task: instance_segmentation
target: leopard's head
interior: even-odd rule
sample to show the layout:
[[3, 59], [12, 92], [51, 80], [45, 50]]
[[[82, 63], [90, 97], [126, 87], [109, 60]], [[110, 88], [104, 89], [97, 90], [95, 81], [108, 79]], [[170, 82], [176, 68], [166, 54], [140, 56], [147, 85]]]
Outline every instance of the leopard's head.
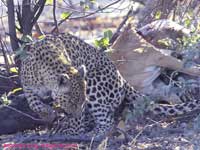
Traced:
[[58, 78], [58, 82], [57, 87], [53, 90], [52, 95], [52, 96], [54, 100], [54, 105], [52, 106], [58, 110], [64, 110], [65, 113], [70, 114], [73, 116], [77, 116], [76, 117], [81, 115], [83, 108], [84, 105], [87, 99], [86, 94], [86, 82], [85, 80], [86, 70], [84, 66], [82, 66], [75, 70], [74, 69], [76, 68], [73, 68], [73, 72], [72, 72], [68, 74], [60, 74]]

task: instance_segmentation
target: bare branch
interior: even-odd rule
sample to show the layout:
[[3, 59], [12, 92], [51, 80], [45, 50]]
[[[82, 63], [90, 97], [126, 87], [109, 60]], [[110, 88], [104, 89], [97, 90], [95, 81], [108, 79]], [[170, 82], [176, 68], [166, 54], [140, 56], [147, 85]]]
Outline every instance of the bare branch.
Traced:
[[7, 73], [9, 73], [9, 67], [10, 69], [8, 59], [5, 51], [3, 42], [1, 37], [0, 35], [0, 39], [1, 49], [3, 54], [4, 60], [6, 65], [5, 65]]
[[21, 33], [23, 33], [23, 26], [22, 22], [24, 21], [22, 21], [21, 8], [19, 3], [18, 1], [18, 6], [16, 10], [17, 18], [17, 19], [19, 23], [20, 28], [18, 27], [15, 28]]
[[[15, 38], [17, 39], [16, 35], [15, 20], [14, 8], [14, 4], [13, 0], [7, 0], [8, 16], [9, 31], [9, 35], [11, 35], [10, 37], [11, 45], [13, 50], [17, 50], [19, 47], [19, 46], [16, 40], [15, 39]], [[13, 36], [14, 38], [12, 38]]]
[[31, 5], [31, 0], [23, 0], [22, 5], [22, 19], [21, 17], [22, 21], [23, 29], [23, 34], [25, 35], [29, 35], [31, 34], [31, 30], [32, 28], [30, 24], [32, 18]]
[[41, 0], [37, 1], [37, 2], [32, 10], [31, 5], [31, 0], [23, 0], [22, 2], [22, 6], [21, 8], [19, 4], [18, 3], [18, 8], [16, 12], [17, 12], [17, 18], [19, 22], [21, 28], [18, 28], [19, 31], [25, 35], [31, 35], [31, 32], [34, 25], [36, 23], [44, 8], [46, 0], [45, 2], [45, 0]]
[[[80, 19], [88, 17], [93, 15], [101, 11], [106, 9], [115, 4], [119, 3], [121, 0], [117, 0], [105, 6], [104, 7], [97, 10], [86, 15], [81, 16], [77, 17], [71, 17], [72, 18], [68, 17], [66, 18], [61, 20], [58, 24], [58, 26], [59, 26], [67, 20], [67, 19], [72, 20]], [[54, 32], [56, 28], [57, 27], [54, 27], [51, 32]], [[70, 16], [73, 14], [71, 12]]]
[[57, 21], [56, 16], [56, 0], [53, 0], [53, 15], [55, 27], [56, 32], [59, 32]]
[[[41, 14], [44, 8], [46, 0], [39, 0], [35, 7], [34, 8], [34, 17], [32, 21], [32, 28], [33, 26], [36, 22]], [[39, 9], [38, 7], [39, 5]]]
[[122, 0], [117, 0], [107, 5], [106, 6], [95, 11], [86, 15], [78, 17], [74, 17], [68, 19], [70, 20], [79, 19], [88, 17], [93, 15], [97, 13], [110, 7], [111, 6], [116, 4], [120, 2]]
[[59, 26], [67, 20], [72, 14], [73, 13], [69, 14], [69, 16], [62, 20], [57, 24], [57, 27], [54, 27], [51, 32], [51, 33], [55, 32], [55, 31], [58, 27]]
[[13, 36], [9, 33], [5, 32], [6, 35], [10, 36], [10, 38], [11, 38], [18, 43], [22, 44], [23, 42], [23, 41], [19, 39], [15, 36]]
[[45, 121], [41, 119], [37, 118], [35, 118], [35, 117], [28, 114], [24, 112], [22, 112], [22, 111], [15, 108], [11, 106], [7, 105], [3, 106], [7, 108], [8, 108], [16, 112], [17, 113], [23, 114], [22, 115], [27, 117], [35, 121], [38, 121], [42, 123], [45, 123]]
[[67, 142], [65, 141], [72, 142], [91, 142], [92, 138], [94, 141], [95, 142], [101, 142], [103, 138], [101, 137], [95, 137], [95, 138], [88, 136], [83, 135], [77, 136], [60, 135], [56, 134], [57, 135], [51, 135], [51, 136], [47, 134], [45, 134], [40, 136], [36, 135], [33, 135], [28, 137], [24, 137], [24, 139], [21, 138], [22, 142], [28, 142], [36, 140], [40, 140], [44, 141], [53, 142], [57, 141], [62, 142]]
[[113, 35], [109, 42], [111, 45], [112, 45], [119, 35], [120, 34], [120, 30], [122, 29], [129, 17], [133, 11], [132, 7], [128, 12], [127, 14], [123, 20], [120, 24], [118, 28], [117, 29], [117, 30]]
[[40, 36], [43, 35], [44, 35], [44, 34], [40, 27], [38, 23], [36, 23], [35, 26], [35, 28], [37, 32]]

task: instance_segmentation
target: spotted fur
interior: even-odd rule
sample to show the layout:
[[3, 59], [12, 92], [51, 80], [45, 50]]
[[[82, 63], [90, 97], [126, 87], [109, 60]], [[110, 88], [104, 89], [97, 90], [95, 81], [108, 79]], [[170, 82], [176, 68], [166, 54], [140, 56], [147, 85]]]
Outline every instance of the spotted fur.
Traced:
[[81, 66], [77, 69], [71, 65], [71, 61], [65, 48], [62, 41], [58, 38], [51, 36], [53, 37], [47, 37], [43, 40], [39, 41], [28, 46], [26, 50], [26, 57], [22, 60], [20, 72], [21, 81], [25, 95], [31, 109], [37, 113], [38, 113], [40, 117], [47, 121], [51, 122], [55, 119], [56, 115], [55, 111], [50, 106], [43, 103], [42, 99], [46, 96], [50, 96], [54, 99], [53, 104], [54, 108], [59, 108], [63, 110], [67, 113], [75, 114], [80, 114], [81, 109], [81, 105], [86, 101], [86, 92], [85, 74], [85, 70], [83, 66]]
[[162, 105], [155, 104], [150, 108], [153, 113], [155, 114], [169, 116], [173, 116], [182, 115], [188, 113], [189, 113], [196, 110], [200, 108], [200, 101], [198, 100], [192, 100], [194, 101], [190, 101], [179, 104], [170, 105], [166, 105], [162, 104]]
[[99, 50], [88, 44], [82, 40], [68, 33], [64, 34], [54, 35], [47, 36], [45, 40], [53, 38], [58, 39], [63, 42], [62, 43], [63, 48], [68, 55], [72, 66], [78, 67], [82, 65], [86, 67], [87, 72], [85, 77], [86, 83], [87, 81], [86, 93], [88, 100], [85, 107], [85, 113], [81, 116], [77, 118], [73, 118], [67, 117], [61, 119], [55, 124], [57, 125], [52, 132], [60, 133], [73, 134], [78, 134], [86, 131], [87, 126], [90, 125], [94, 128], [95, 133], [99, 134], [104, 133], [109, 130], [112, 126], [114, 122], [114, 116], [119, 107], [124, 101], [128, 102], [133, 101], [142, 96], [123, 78], [118, 70], [112, 62], [107, 56], [106, 53]]

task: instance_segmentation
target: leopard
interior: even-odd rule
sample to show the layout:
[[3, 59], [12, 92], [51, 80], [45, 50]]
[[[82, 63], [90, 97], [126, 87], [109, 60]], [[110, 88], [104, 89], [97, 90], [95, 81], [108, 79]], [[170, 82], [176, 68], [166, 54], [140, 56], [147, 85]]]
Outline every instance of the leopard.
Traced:
[[[86, 94], [86, 83], [85, 79], [86, 71], [85, 67], [83, 65], [78, 67], [77, 68], [73, 66], [66, 49], [63, 45], [62, 41], [58, 38], [50, 37], [46, 37], [45, 40], [39, 40], [26, 45], [26, 48], [24, 53], [24, 57], [21, 61], [20, 70], [20, 78], [23, 89], [24, 94], [30, 107], [34, 112], [38, 114], [41, 119], [48, 123], [52, 123], [56, 118], [59, 112], [64, 112], [68, 114], [77, 115], [81, 114], [82, 106], [87, 99]], [[45, 100], [49, 97], [53, 99], [52, 104], [47, 104]]]
[[[86, 93], [86, 99], [84, 105], [84, 109], [82, 106], [81, 115], [74, 117], [70, 115], [66, 115], [62, 118], [56, 120], [55, 126], [52, 128], [51, 133], [59, 133], [63, 134], [76, 135], [87, 132], [92, 130], [95, 135], [103, 135], [113, 127], [115, 120], [116, 113], [121, 105], [127, 104], [131, 103], [141, 97], [143, 97], [143, 95], [127, 82], [122, 76], [119, 71], [114, 64], [107, 55], [107, 53], [98, 48], [95, 47], [76, 36], [70, 33], [61, 33], [57, 34], [46, 35], [42, 41], [37, 42], [37, 44], [32, 46], [32, 51], [44, 51], [44, 56], [41, 57], [44, 58], [39, 65], [40, 67], [44, 63], [46, 63], [46, 53], [44, 49], [48, 49], [47, 52], [55, 45], [56, 49], [63, 50], [67, 57], [65, 57], [71, 61], [70, 65], [75, 66], [73, 67], [78, 68], [81, 66], [85, 66], [86, 74], [85, 76], [86, 86], [85, 92], [83, 91], [81, 92]], [[30, 74], [30, 71], [26, 71], [26, 76]], [[55, 69], [60, 67], [52, 65]], [[51, 75], [47, 80], [52, 80]], [[52, 95], [56, 95], [54, 91]], [[36, 105], [38, 104], [35, 102], [33, 103]], [[44, 75], [44, 72], [40, 73]], [[53, 72], [57, 72], [57, 70]]]
[[184, 114], [190, 113], [192, 112], [200, 109], [200, 100], [196, 99], [193, 99], [193, 100], [180, 103], [176, 104], [159, 104], [153, 103], [149, 108], [150, 112], [151, 110], [153, 114], [157, 115], [168, 116], [168, 117], [175, 116], [186, 115]]
[[[116, 112], [119, 111], [121, 105], [133, 103], [139, 99], [146, 96], [138, 91], [125, 80], [116, 67], [105, 52], [87, 43], [81, 39], [69, 33], [58, 33], [60, 34], [46, 35], [44, 39], [31, 45], [28, 51], [28, 57], [23, 61], [21, 75], [23, 86], [25, 92], [31, 108], [39, 113], [44, 112], [50, 112], [46, 109], [51, 109], [50, 107], [46, 107], [35, 95], [44, 90], [44, 85], [47, 84], [45, 87], [46, 91], [50, 91], [53, 98], [58, 101], [58, 103], [64, 109], [71, 112], [71, 114], [58, 118], [50, 132], [53, 134], [58, 133], [70, 135], [78, 135], [93, 130], [96, 135], [104, 134], [111, 129], [114, 123]], [[199, 101], [193, 101], [188, 103], [173, 105], [175, 106], [157, 105], [151, 106], [149, 109], [154, 112], [152, 113], [159, 114], [163, 113], [167, 115], [172, 115], [181, 114], [197, 109], [199, 105]], [[76, 85], [76, 88], [71, 87], [72, 92], [67, 91], [70, 84]], [[79, 111], [76, 116], [70, 115]], [[73, 101], [73, 96], [78, 97]], [[69, 103], [74, 104], [74, 108]], [[65, 86], [61, 85], [66, 82]], [[78, 80], [76, 76], [80, 76]], [[79, 86], [81, 82], [83, 86]], [[73, 93], [69, 97], [69, 93]], [[37, 89], [37, 92], [33, 92]]]
[[[73, 135], [77, 135], [88, 132], [92, 130], [94, 131], [95, 135], [103, 135], [113, 127], [115, 121], [115, 117], [121, 108], [123, 109], [124, 105], [130, 107], [134, 110], [134, 103], [138, 100], [147, 98], [149, 96], [142, 93], [137, 90], [125, 79], [123, 77], [112, 61], [107, 55], [107, 53], [87, 43], [81, 39], [69, 33], [63, 33], [55, 36], [62, 41], [64, 46], [68, 53], [73, 65], [77, 67], [81, 65], [85, 65], [87, 72], [85, 77], [87, 84], [86, 90], [86, 94], [88, 98], [84, 110], [83, 114], [77, 118], [69, 117], [65, 117], [61, 118], [60, 122], [57, 122], [55, 127], [51, 131], [51, 133], [57, 133]], [[185, 103], [173, 105], [164, 105], [156, 104], [152, 105], [150, 104], [146, 109], [154, 114], [164, 114], [170, 116], [185, 114], [185, 113], [190, 112], [199, 108], [200, 102], [199, 100], [193, 100]]]

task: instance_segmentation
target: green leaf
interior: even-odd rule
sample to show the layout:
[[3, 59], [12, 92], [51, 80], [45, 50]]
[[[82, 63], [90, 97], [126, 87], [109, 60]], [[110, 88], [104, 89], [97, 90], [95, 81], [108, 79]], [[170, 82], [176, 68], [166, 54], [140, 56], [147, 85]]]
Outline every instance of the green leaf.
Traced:
[[99, 40], [95, 40], [94, 43], [94, 44], [96, 47], [100, 47], [100, 43]]
[[12, 94], [15, 94], [17, 92], [22, 91], [22, 88], [16, 88], [12, 90]]
[[94, 43], [96, 47], [105, 48], [107, 48], [109, 45], [109, 39], [107, 38], [102, 38], [99, 40], [95, 40]]
[[101, 42], [103, 48], [104, 47], [108, 47], [109, 45], [109, 39], [107, 38], [102, 38], [100, 42]]
[[12, 67], [11, 69], [10, 67], [10, 72], [13, 73], [17, 73], [18, 75], [18, 71], [16, 67]]
[[17, 94], [16, 93], [23, 90], [20, 86], [19, 88], [16, 88], [9, 92], [7, 96], [9, 96], [13, 94]]
[[187, 18], [184, 22], [185, 26], [188, 27], [191, 25], [191, 19]]
[[104, 38], [108, 38], [110, 40], [111, 39], [113, 34], [111, 30], [108, 30], [104, 31]]
[[37, 38], [40, 40], [44, 39], [46, 36], [47, 35], [41, 35]]
[[68, 12], [67, 12], [63, 12], [61, 15], [61, 19], [66, 19], [72, 14]]
[[89, 10], [90, 6], [89, 8], [89, 5], [85, 5], [84, 8], [85, 11]]
[[104, 32], [104, 37], [99, 40], [95, 40], [94, 43], [96, 47], [105, 48], [107, 48], [109, 46], [109, 42], [113, 34], [111, 30], [107, 30], [105, 31]]
[[161, 11], [157, 11], [155, 14], [155, 19], [160, 19], [161, 15]]
[[53, 4], [53, 0], [46, 0], [46, 3], [44, 4], [49, 5]]
[[11, 102], [8, 98], [6, 94], [6, 93], [1, 96], [1, 100], [4, 105], [9, 105]]

